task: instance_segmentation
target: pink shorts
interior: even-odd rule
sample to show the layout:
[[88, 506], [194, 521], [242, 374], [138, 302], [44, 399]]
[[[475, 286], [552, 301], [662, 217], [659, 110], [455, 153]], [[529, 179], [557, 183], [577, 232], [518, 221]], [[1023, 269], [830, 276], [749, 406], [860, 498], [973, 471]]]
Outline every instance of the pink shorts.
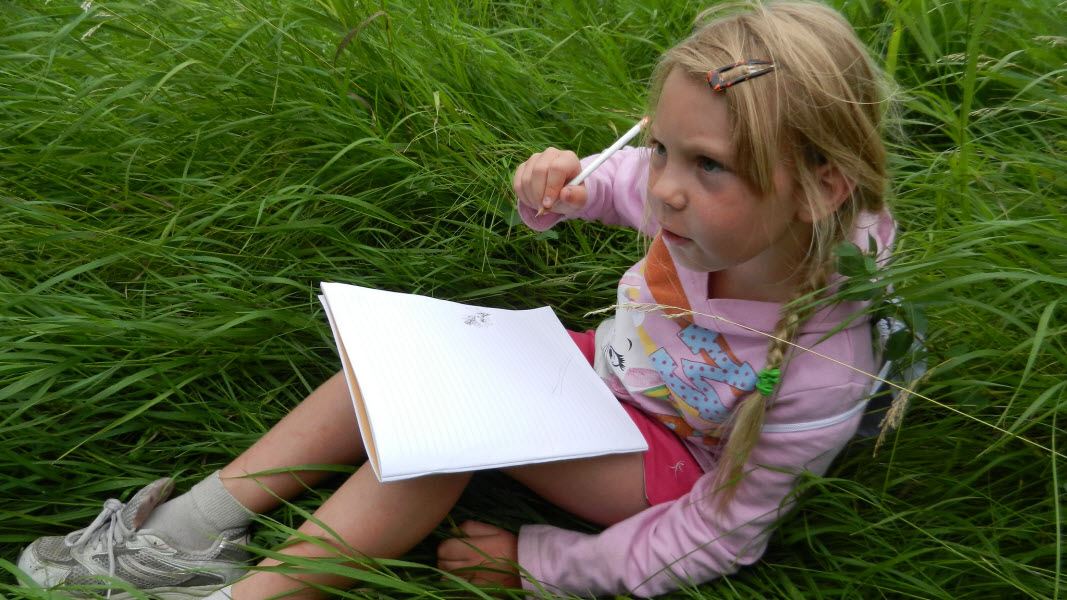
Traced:
[[[704, 473], [680, 438], [662, 423], [653, 417], [626, 402], [621, 402], [622, 406], [644, 436], [649, 448], [644, 454], [644, 475], [645, 495], [651, 505], [675, 500], [688, 493], [696, 482]], [[595, 332], [591, 330], [583, 332], [567, 331], [589, 362], [593, 365], [595, 352]]]

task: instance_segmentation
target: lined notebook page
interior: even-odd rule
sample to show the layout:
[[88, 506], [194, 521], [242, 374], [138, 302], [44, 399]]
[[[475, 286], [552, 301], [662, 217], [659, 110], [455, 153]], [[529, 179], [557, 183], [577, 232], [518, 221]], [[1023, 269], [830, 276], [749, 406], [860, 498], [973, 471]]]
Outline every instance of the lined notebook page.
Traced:
[[549, 307], [518, 311], [480, 307], [424, 297], [333, 283], [323, 283], [321, 298], [354, 373], [363, 399], [378, 458], [376, 473], [383, 482], [434, 473], [457, 472], [648, 449], [644, 439], [602, 380], [598, 377]]

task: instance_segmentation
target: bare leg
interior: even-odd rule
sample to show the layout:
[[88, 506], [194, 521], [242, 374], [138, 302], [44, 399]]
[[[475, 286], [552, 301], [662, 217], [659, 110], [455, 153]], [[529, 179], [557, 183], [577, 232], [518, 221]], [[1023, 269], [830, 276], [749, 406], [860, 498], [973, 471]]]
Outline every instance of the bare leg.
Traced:
[[[257, 513], [266, 512], [324, 478], [328, 474], [321, 471], [306, 471], [246, 477], [254, 473], [309, 464], [355, 464], [365, 461], [365, 455], [348, 389], [342, 372], [337, 373], [318, 388], [251, 447], [222, 469], [220, 476], [225, 486], [243, 506]], [[314, 514], [314, 519], [303, 524], [299, 529], [302, 534], [325, 541], [345, 553], [351, 553], [350, 547], [363, 555], [379, 558], [400, 557], [428, 535], [454, 505], [470, 478], [469, 474], [427, 477], [386, 484], [378, 483], [369, 464], [363, 464]], [[342, 587], [350, 582], [341, 577], [320, 575], [292, 576], [266, 572], [255, 572], [235, 585], [234, 594], [237, 599], [257, 600], [297, 590], [293, 598], [318, 598], [320, 594], [303, 586], [301, 580]], [[285, 548], [284, 554], [307, 557], [333, 555], [329, 550], [306, 541]], [[323, 524], [339, 536], [339, 541], [315, 523]], [[264, 560], [262, 566], [279, 564], [272, 560]]]
[[289, 499], [325, 478], [329, 473], [322, 471], [299, 471], [250, 478], [246, 475], [264, 471], [309, 464], [357, 464], [366, 459], [353, 407], [343, 373], [339, 372], [320, 386], [254, 444], [223, 469], [220, 474], [224, 486], [243, 506], [256, 513], [263, 513], [277, 507], [283, 499]]
[[649, 507], [644, 488], [644, 465], [642, 453], [629, 453], [566, 461], [534, 464], [506, 469], [504, 472], [529, 488], [539, 496], [575, 515], [599, 525], [608, 526], [631, 516]]
[[[402, 556], [432, 531], [451, 509], [469, 481], [470, 474], [430, 476], [384, 484], [378, 482], [368, 464], [363, 465], [314, 514], [314, 520], [305, 522], [298, 530], [303, 534], [329, 542], [345, 555], [352, 555], [351, 547], [362, 555], [380, 558], [393, 558]], [[350, 580], [334, 575], [287, 575], [269, 572], [254, 572], [234, 586], [234, 600], [257, 600], [285, 594], [285, 598], [320, 598], [325, 597], [313, 589], [304, 587], [300, 582], [312, 582], [343, 588], [351, 584]], [[285, 554], [297, 556], [338, 556], [336, 552], [308, 542], [301, 542], [285, 549]], [[341, 538], [341, 542], [318, 526], [314, 521], [323, 523]], [[260, 566], [277, 565], [277, 561], [267, 559]]]
[[[338, 550], [303, 542], [285, 549], [285, 554], [303, 556], [336, 556], [337, 552], [351, 554], [353, 549], [360, 554], [380, 558], [400, 557], [425, 537], [448, 514], [469, 480], [470, 474], [440, 475], [384, 484], [378, 482], [369, 466], [365, 464], [341, 486], [300, 530], [304, 534], [327, 542]], [[511, 468], [505, 471], [540, 495], [575, 514], [598, 524], [610, 525], [649, 507], [644, 492], [642, 454], [626, 454]], [[352, 582], [342, 577], [327, 575], [297, 576], [266, 572], [256, 572], [234, 586], [234, 600], [256, 600], [284, 594], [286, 598], [322, 598], [316, 590], [302, 587], [301, 582], [312, 582], [343, 588]], [[316, 522], [325, 523], [341, 540], [323, 530]], [[277, 565], [278, 561], [264, 560], [260, 566]]]
[[[307, 464], [352, 464], [366, 460], [344, 376], [339, 372], [316, 390], [263, 437], [222, 470], [221, 476], [228, 490], [246, 507], [256, 512], [266, 512], [324, 477], [323, 472], [305, 471], [247, 478], [247, 474]], [[364, 464], [299, 529], [302, 534], [325, 541], [342, 552], [383, 558], [400, 557], [431, 532], [455, 504], [469, 480], [470, 474], [444, 475], [380, 484], [369, 465]], [[640, 453], [519, 467], [506, 471], [538, 494], [581, 517], [606, 526], [647, 508], [643, 487], [643, 464]], [[235, 600], [257, 600], [292, 592], [291, 598], [318, 598], [322, 595], [300, 584], [307, 581], [341, 588], [350, 583], [346, 578], [330, 575], [295, 576], [256, 571], [233, 586]], [[302, 541], [284, 549], [287, 555], [310, 557], [336, 555], [328, 548]], [[336, 533], [340, 541], [320, 527], [317, 522]], [[260, 566], [279, 564], [266, 559]]]
[[[644, 467], [642, 454], [627, 454], [531, 465], [506, 469], [507, 473], [540, 495], [572, 513], [601, 525], [611, 525], [648, 508], [644, 487]], [[448, 539], [438, 547], [438, 566], [477, 583], [493, 583], [514, 586], [518, 584], [518, 574], [510, 563], [516, 559], [515, 536], [492, 525], [469, 521], [460, 526], [470, 537], [465, 540]], [[497, 562], [497, 558], [504, 558], [504, 563]]]

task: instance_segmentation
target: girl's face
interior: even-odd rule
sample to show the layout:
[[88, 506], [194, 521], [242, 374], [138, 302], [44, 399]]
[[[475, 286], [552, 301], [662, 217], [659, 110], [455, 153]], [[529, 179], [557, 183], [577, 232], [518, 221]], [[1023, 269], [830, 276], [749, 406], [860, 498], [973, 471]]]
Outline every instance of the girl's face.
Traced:
[[811, 239], [810, 225], [799, 220], [793, 170], [781, 163], [774, 170], [775, 192], [764, 197], [735, 172], [736, 163], [726, 102], [722, 95], [711, 91], [705, 83], [674, 69], [665, 81], [651, 126], [651, 151], [648, 198], [652, 214], [662, 226], [662, 236], [673, 257], [685, 267], [698, 271], [719, 272], [736, 271], [737, 280], [750, 285], [773, 284], [787, 280], [806, 253]]

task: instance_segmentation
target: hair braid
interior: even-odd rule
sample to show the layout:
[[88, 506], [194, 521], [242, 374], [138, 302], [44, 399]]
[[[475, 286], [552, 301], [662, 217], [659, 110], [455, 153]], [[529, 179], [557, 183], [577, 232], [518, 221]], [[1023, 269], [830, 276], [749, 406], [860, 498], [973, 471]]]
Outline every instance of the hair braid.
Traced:
[[[761, 434], [768, 405], [772, 402], [778, 391], [777, 384], [767, 394], [758, 383], [755, 389], [739, 401], [734, 410], [726, 443], [720, 459], [715, 490], [720, 506], [725, 506], [733, 497], [743, 474], [744, 467]], [[805, 298], [825, 288], [829, 270], [825, 261], [809, 272], [813, 273], [804, 284], [799, 286], [790, 301], [784, 304], [768, 348], [766, 364], [761, 374], [771, 371], [784, 372], [792, 355], [789, 351], [803, 322], [815, 311], [811, 302], [802, 302]]]

